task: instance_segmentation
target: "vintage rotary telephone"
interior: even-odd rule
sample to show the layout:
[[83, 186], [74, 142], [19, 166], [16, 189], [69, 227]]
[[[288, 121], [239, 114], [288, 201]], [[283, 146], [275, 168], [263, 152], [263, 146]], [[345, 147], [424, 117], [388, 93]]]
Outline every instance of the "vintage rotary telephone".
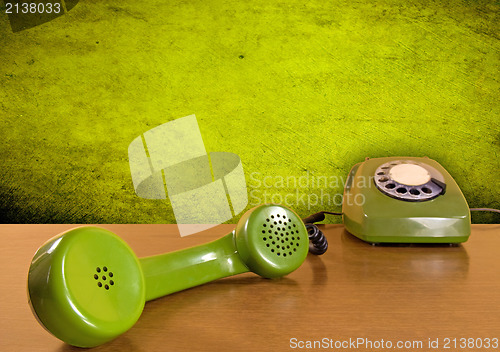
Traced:
[[469, 209], [467, 202], [458, 186], [449, 173], [438, 162], [426, 157], [388, 157], [368, 159], [353, 166], [345, 183], [342, 209], [342, 213], [320, 212], [312, 215], [305, 219], [310, 232], [314, 232], [321, 237], [321, 231], [312, 224], [324, 220], [325, 214], [342, 215], [344, 224], [348, 232], [363, 240], [374, 244], [379, 243], [459, 243], [467, 241], [470, 235], [470, 210], [500, 212], [496, 209], [484, 208]]
[[[465, 242], [470, 234], [470, 213], [468, 205], [458, 186], [449, 173], [437, 162], [428, 158], [393, 158], [369, 159], [362, 163], [355, 165], [351, 171], [344, 191], [343, 222], [349, 232], [366, 241], [378, 243], [386, 242], [439, 243], [456, 243]], [[363, 178], [368, 178], [366, 187]]]
[[470, 234], [470, 210], [500, 211], [495, 209], [469, 209], [466, 201], [456, 183], [446, 170], [435, 161], [428, 158], [402, 157], [368, 159], [352, 168], [345, 186], [342, 213], [320, 212], [301, 220], [296, 213], [285, 207], [271, 204], [258, 206], [245, 213], [231, 233], [211, 243], [170, 253], [138, 259], [123, 240], [111, 232], [98, 227], [80, 227], [57, 236], [46, 242], [36, 253], [29, 268], [28, 285], [29, 301], [35, 316], [50, 333], [71, 345], [82, 347], [92, 347], [108, 342], [131, 328], [140, 316], [146, 301], [221, 278], [250, 271], [267, 278], [283, 277], [298, 268], [304, 261], [309, 251], [315, 254], [323, 254], [328, 246], [326, 238], [313, 223], [323, 220], [326, 214], [342, 215], [346, 229], [362, 240], [373, 243], [458, 243], [466, 241]]

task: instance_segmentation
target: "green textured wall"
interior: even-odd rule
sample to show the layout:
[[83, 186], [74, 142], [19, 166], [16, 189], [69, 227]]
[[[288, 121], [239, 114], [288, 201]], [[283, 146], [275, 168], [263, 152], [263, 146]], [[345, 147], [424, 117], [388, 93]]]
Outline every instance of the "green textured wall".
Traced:
[[[169, 201], [140, 199], [135, 195], [129, 171], [127, 149], [130, 142], [145, 131], [176, 118], [196, 113], [207, 150], [232, 152], [241, 156], [253, 204], [267, 191], [275, 197], [296, 194], [297, 204], [292, 204], [302, 216], [327, 208], [327, 204], [309, 205], [300, 203], [302, 195], [321, 194], [321, 185], [314, 184], [315, 177], [345, 178], [351, 166], [369, 156], [427, 156], [440, 162], [454, 177], [472, 207], [500, 207], [499, 151], [500, 7], [498, 1], [268, 1], [81, 1], [65, 15], [32, 28], [14, 32], [4, 11], [0, 14], [0, 161], [0, 209], [2, 222], [131, 223], [158, 223], [175, 222]], [[476, 214], [472, 222], [499, 222], [498, 214]], [[304, 180], [298, 189], [278, 181], [287, 177]], [[328, 185], [329, 194], [342, 193], [342, 186]], [[266, 180], [274, 186], [268, 189], [258, 183]], [[329, 210], [340, 209], [332, 203]]]

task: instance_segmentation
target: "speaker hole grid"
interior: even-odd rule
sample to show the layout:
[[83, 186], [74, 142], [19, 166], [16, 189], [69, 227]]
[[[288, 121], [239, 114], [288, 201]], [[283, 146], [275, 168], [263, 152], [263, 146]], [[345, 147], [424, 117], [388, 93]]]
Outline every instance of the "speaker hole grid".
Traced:
[[[97, 267], [96, 269], [96, 273], [93, 274], [93, 278], [96, 282], [97, 280], [97, 285], [100, 289], [102, 286], [105, 290], [109, 290], [111, 287], [115, 285], [115, 283], [113, 279], [112, 279], [114, 276], [113, 272], [108, 269], [109, 268], [105, 266], [103, 267]], [[101, 276], [98, 275], [101, 274], [105, 274]]]
[[266, 222], [262, 224], [262, 229], [266, 228], [266, 223], [271, 223], [275, 225], [283, 225], [275, 227], [271, 224], [270, 227], [274, 227], [274, 234], [278, 239], [274, 241], [272, 236], [266, 234], [266, 230], [262, 230], [262, 240], [270, 250], [270, 252], [277, 256], [286, 258], [288, 256], [292, 256], [299, 246], [300, 237], [298, 229], [296, 229], [296, 225], [290, 218], [283, 214], [274, 214], [266, 218]]

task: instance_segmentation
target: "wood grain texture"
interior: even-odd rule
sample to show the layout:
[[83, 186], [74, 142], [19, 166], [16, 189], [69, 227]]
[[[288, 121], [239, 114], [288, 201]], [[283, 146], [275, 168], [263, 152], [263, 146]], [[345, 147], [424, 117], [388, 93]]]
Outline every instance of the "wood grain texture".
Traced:
[[[95, 351], [213, 351], [290, 351], [290, 339], [307, 340], [365, 338], [376, 340], [417, 340], [427, 342], [429, 338], [500, 337], [500, 284], [498, 277], [500, 270], [500, 225], [475, 225], [469, 242], [456, 247], [440, 246], [371, 246], [351, 236], [339, 225], [327, 225], [323, 228], [329, 240], [330, 250], [322, 257], [309, 256], [301, 267], [287, 277], [269, 281], [250, 273], [220, 280], [149, 302], [137, 324], [125, 334], [108, 344], [98, 347]], [[64, 344], [45, 331], [34, 318], [27, 303], [26, 278], [31, 258], [38, 247], [50, 237], [71, 227], [71, 225], [0, 225], [2, 239], [0, 260], [2, 289], [0, 299], [0, 351], [72, 351], [81, 350]], [[223, 225], [200, 234], [179, 238], [175, 225], [103, 225], [126, 240], [140, 257], [188, 247], [215, 239], [232, 230], [233, 225]]]

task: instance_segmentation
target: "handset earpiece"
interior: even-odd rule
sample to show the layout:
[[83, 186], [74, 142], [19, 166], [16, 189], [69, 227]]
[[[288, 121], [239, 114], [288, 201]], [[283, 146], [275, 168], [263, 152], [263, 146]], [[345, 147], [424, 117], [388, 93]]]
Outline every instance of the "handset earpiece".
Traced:
[[108, 342], [128, 330], [138, 320], [146, 301], [221, 278], [250, 271], [267, 278], [274, 278], [286, 275], [298, 268], [306, 258], [309, 248], [308, 234], [302, 220], [291, 210], [282, 206], [269, 204], [256, 207], [244, 214], [233, 231], [224, 237], [209, 243], [170, 253], [138, 259], [126, 243], [110, 231], [95, 227], [81, 227], [66, 232], [50, 240], [39, 249], [32, 260], [28, 276], [28, 295], [33, 312], [41, 324], [53, 335], [71, 345], [82, 347], [92, 347]]

